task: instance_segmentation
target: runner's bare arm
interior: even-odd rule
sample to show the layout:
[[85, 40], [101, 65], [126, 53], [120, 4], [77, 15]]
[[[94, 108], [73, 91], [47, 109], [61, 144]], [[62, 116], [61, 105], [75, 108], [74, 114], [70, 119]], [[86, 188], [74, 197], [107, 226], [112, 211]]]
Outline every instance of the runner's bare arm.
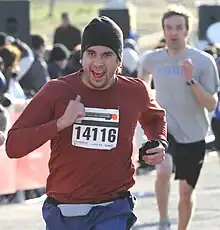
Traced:
[[209, 111], [211, 111], [210, 112], [214, 110], [217, 104], [218, 98], [217, 93], [213, 94], [206, 92], [206, 91], [199, 83], [191, 86], [192, 90], [193, 93], [198, 103]]
[[30, 102], [26, 107], [20, 116], [9, 131], [8, 136], [6, 142], [6, 151], [7, 155], [11, 158], [20, 158], [28, 154], [36, 149], [41, 146], [49, 140], [58, 135], [57, 126], [57, 121], [52, 119], [52, 110], [56, 95], [55, 96], [56, 90], [55, 91], [52, 86], [54, 84], [52, 80], [51, 82], [46, 84], [39, 92]]
[[216, 106], [218, 98], [217, 95], [219, 81], [218, 70], [214, 59], [212, 58], [207, 58], [205, 63], [205, 67], [202, 71], [201, 69], [201, 74], [198, 82], [194, 80], [193, 77], [193, 69], [195, 68], [193, 64], [191, 59], [188, 59], [181, 61], [180, 66], [182, 68], [185, 78], [186, 81], [189, 86], [191, 86], [192, 92], [194, 94], [195, 98], [200, 105], [210, 111], [214, 110]]

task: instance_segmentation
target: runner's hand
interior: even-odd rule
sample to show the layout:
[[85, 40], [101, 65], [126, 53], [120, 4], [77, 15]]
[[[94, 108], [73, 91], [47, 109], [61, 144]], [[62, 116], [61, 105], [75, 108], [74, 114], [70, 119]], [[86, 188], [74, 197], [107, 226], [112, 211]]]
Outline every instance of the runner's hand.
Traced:
[[160, 145], [154, 148], [153, 148], [146, 150], [146, 155], [143, 156], [143, 159], [146, 164], [149, 164], [154, 165], [162, 163], [162, 162], [165, 158], [165, 149], [163, 145], [161, 143]]
[[193, 71], [194, 67], [193, 69], [193, 64], [191, 59], [186, 59], [180, 62], [180, 66], [184, 74], [186, 81], [190, 81], [192, 79]]
[[74, 99], [76, 100], [70, 100], [69, 104], [68, 104], [64, 113], [57, 121], [57, 125], [58, 131], [60, 131], [72, 125], [76, 119], [81, 118], [85, 116], [85, 110], [84, 106], [81, 102], [81, 97], [80, 95], [76, 95], [78, 96]]

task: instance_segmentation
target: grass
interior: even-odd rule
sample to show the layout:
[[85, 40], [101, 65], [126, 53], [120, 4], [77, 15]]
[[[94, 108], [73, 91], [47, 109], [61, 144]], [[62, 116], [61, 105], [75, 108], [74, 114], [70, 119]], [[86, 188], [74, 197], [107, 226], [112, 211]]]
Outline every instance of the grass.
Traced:
[[[52, 35], [56, 26], [60, 23], [60, 17], [61, 13], [65, 11], [69, 12], [71, 19], [72, 23], [82, 29], [92, 18], [98, 15], [98, 11], [103, 5], [104, 0], [57, 0], [54, 9], [54, 13], [52, 17], [48, 17], [49, 7], [49, 0], [31, 0], [31, 32], [36, 33], [45, 34], [51, 42]], [[163, 12], [167, 5], [168, 0], [129, 0], [136, 8], [132, 7], [130, 13], [131, 14], [132, 28], [137, 31], [140, 36], [153, 34], [161, 30], [161, 16]], [[196, 9], [193, 0], [181, 0], [181, 4], [182, 3], [193, 12], [194, 15], [196, 15]], [[160, 39], [161, 38], [157, 38], [156, 41]]]
[[[90, 19], [98, 15], [98, 9], [103, 5], [100, 0], [94, 1], [89, 0], [85, 1], [81, 0], [57, 0], [54, 9], [54, 14], [52, 18], [48, 17], [49, 5], [48, 1], [42, 0], [31, 0], [31, 26], [33, 32], [41, 32], [47, 33], [51, 31], [60, 21], [60, 16], [63, 11], [68, 11], [70, 14], [72, 22], [81, 28], [82, 28], [87, 24]], [[161, 16], [167, 4], [167, 0], [133, 0], [132, 2], [136, 9], [135, 11], [131, 11], [132, 26], [141, 34], [148, 34], [156, 32], [160, 30], [160, 22]], [[194, 12], [195, 12], [195, 8], [192, 0], [182, 0], [182, 2]]]
[[69, 12], [71, 19], [72, 23], [82, 29], [89, 20], [97, 15], [98, 10], [100, 6], [100, 4], [91, 4], [85, 3], [87, 4], [79, 3], [63, 2], [57, 1], [54, 8], [54, 12], [51, 18], [48, 16], [49, 10], [49, 3], [43, 3], [40, 1], [32, 1], [31, 4], [30, 14], [31, 22], [31, 32], [33, 33], [37, 33], [44, 34], [49, 37], [50, 37], [56, 26], [60, 23], [60, 19], [61, 13], [65, 11]]

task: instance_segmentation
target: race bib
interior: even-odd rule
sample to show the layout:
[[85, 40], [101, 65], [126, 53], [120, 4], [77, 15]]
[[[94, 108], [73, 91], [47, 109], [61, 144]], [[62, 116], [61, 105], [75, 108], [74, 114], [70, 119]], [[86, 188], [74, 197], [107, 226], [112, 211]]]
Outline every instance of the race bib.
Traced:
[[85, 108], [85, 117], [82, 118], [75, 121], [73, 125], [72, 141], [72, 145], [74, 146], [92, 149], [109, 150], [114, 149], [117, 145], [118, 140], [119, 118], [119, 109], [111, 109], [89, 108]]

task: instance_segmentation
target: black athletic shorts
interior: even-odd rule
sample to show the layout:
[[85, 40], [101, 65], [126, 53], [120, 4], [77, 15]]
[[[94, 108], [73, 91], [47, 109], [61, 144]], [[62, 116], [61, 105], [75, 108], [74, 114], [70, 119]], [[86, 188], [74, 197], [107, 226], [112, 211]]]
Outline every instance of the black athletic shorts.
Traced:
[[212, 118], [211, 125], [213, 133], [215, 137], [214, 145], [215, 145], [216, 150], [220, 150], [220, 120], [215, 118]]
[[199, 142], [187, 143], [180, 143], [176, 142], [176, 141], [172, 135], [168, 134], [168, 138], [169, 146], [167, 151], [173, 158], [175, 176], [175, 180], [186, 180], [189, 185], [193, 188], [196, 186], [204, 160], [205, 154], [205, 140], [197, 141]]

